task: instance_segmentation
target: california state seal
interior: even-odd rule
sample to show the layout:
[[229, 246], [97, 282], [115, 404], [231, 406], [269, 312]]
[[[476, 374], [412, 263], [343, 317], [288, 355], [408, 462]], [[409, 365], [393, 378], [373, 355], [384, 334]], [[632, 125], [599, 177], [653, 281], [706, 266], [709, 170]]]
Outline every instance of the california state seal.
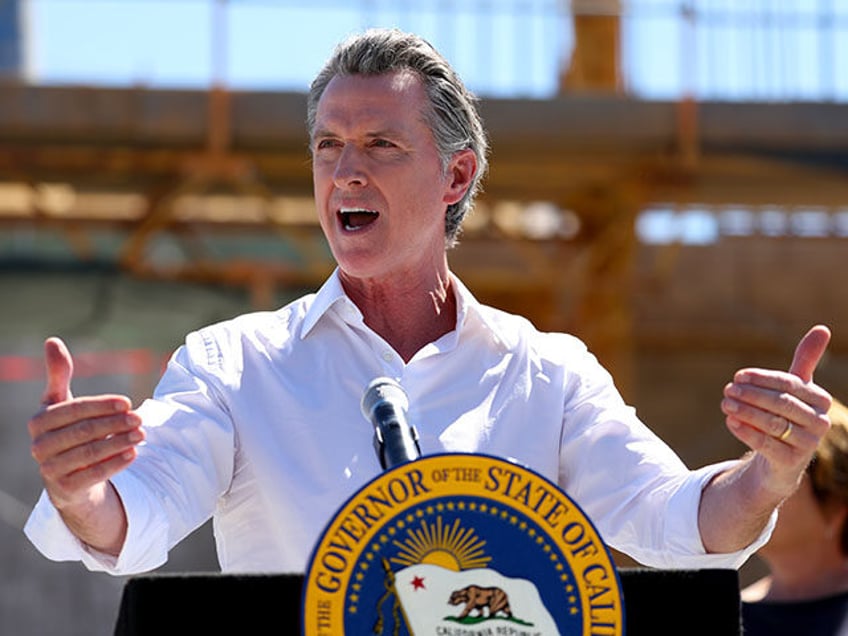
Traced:
[[624, 608], [620, 582], [611, 555], [590, 520], [562, 490], [541, 475], [509, 461], [484, 455], [447, 454], [424, 457], [395, 467], [372, 480], [351, 497], [327, 525], [314, 550], [305, 578], [302, 611], [302, 635], [325, 636], [380, 634], [427, 636], [539, 636], [558, 635], [617, 636], [624, 633]]

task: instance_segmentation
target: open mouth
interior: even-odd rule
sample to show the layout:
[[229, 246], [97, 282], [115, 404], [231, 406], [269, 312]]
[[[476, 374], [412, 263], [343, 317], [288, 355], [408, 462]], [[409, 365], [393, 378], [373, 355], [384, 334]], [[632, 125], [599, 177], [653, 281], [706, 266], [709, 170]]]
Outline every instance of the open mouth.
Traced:
[[344, 208], [339, 211], [342, 225], [346, 231], [357, 231], [369, 225], [376, 220], [379, 215], [376, 211], [364, 209], [348, 209]]

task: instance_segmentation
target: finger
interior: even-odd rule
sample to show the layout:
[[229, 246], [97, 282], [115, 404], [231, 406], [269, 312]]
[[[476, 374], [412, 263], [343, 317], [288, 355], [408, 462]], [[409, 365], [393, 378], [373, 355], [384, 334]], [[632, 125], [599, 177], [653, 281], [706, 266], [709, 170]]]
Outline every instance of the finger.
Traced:
[[[100, 462], [62, 476], [55, 480], [49, 482], [52, 486], [49, 490], [50, 497], [56, 507], [61, 508], [64, 503], [72, 501], [87, 489], [105, 481], [124, 469], [132, 463], [137, 455], [137, 450], [132, 447], [120, 453], [107, 458]], [[48, 483], [46, 477], [44, 483]]]
[[53, 457], [41, 464], [41, 472], [45, 480], [55, 482], [62, 479], [66, 476], [81, 470], [86, 470], [111, 458], [132, 450], [142, 437], [141, 431], [131, 431], [131, 432], [114, 436], [75, 447]]
[[801, 340], [796, 348], [789, 371], [807, 383], [812, 381], [814, 372], [826, 349], [830, 340], [831, 334], [830, 330], [824, 325], [816, 325], [809, 330]]
[[143, 432], [141, 428], [141, 419], [136, 413], [130, 412], [109, 416], [102, 416], [81, 420], [60, 428], [49, 430], [44, 434], [34, 436], [31, 448], [31, 454], [37, 462], [42, 463], [51, 458], [74, 448], [84, 446], [96, 441], [124, 434], [131, 434], [131, 440], [134, 444], [143, 440]]
[[[820, 413], [826, 412], [830, 406], [832, 399], [829, 393], [821, 387], [812, 382], [806, 383], [798, 376], [787, 372], [750, 368], [737, 371], [731, 383], [725, 386], [724, 392], [725, 396], [750, 403], [772, 410], [777, 410], [789, 403], [790, 398], [794, 398], [800, 406], [806, 405]], [[790, 413], [784, 410], [782, 414], [789, 417]]]
[[775, 379], [764, 387], [762, 383], [756, 375], [756, 371], [750, 371], [756, 381], [748, 382], [733, 382], [725, 386], [722, 409], [740, 418], [760, 422], [766, 419], [773, 419], [778, 422], [778, 431], [772, 431], [767, 425], [764, 430], [771, 434], [778, 434], [784, 430], [786, 421], [812, 428], [814, 432], [824, 433], [828, 427], [828, 421], [825, 415], [830, 403], [829, 395], [814, 384], [800, 384], [799, 378], [783, 373], [787, 383]]
[[46, 340], [44, 347], [47, 381], [42, 398], [42, 404], [48, 405], [66, 401], [72, 398], [70, 386], [73, 373], [73, 360], [64, 342], [60, 338], [52, 337]]
[[[793, 426], [789, 429], [789, 435], [783, 438], [776, 436], [730, 414], [726, 418], [726, 424], [731, 433], [739, 440], [753, 450], [760, 452], [782, 464], [798, 465], [800, 463], [804, 465], [809, 461], [809, 455], [815, 448], [818, 442], [818, 437], [801, 427]], [[783, 431], [787, 430], [784, 424]]]
[[113, 416], [117, 414], [127, 414], [131, 408], [131, 402], [128, 397], [115, 394], [108, 394], [96, 396], [88, 396], [46, 406], [33, 416], [29, 423], [30, 436], [34, 439], [45, 433], [67, 427], [81, 421], [97, 418]]

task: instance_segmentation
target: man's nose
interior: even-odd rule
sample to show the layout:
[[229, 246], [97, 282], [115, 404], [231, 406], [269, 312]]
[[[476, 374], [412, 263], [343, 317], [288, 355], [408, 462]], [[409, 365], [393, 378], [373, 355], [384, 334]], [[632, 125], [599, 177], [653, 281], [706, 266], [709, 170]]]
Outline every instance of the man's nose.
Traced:
[[333, 176], [336, 187], [341, 189], [359, 186], [360, 187], [365, 186], [368, 182], [364, 159], [360, 150], [352, 144], [346, 144], [342, 149], [338, 157]]

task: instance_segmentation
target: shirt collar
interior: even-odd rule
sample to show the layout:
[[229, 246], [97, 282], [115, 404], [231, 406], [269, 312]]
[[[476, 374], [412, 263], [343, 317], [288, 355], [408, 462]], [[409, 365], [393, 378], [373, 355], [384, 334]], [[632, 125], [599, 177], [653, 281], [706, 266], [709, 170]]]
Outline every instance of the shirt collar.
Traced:
[[305, 315], [301, 332], [301, 339], [306, 338], [311, 331], [323, 316], [337, 303], [344, 303], [351, 308], [361, 317], [361, 313], [352, 301], [347, 297], [342, 286], [337, 267], [318, 291]]
[[515, 340], [515, 334], [503, 325], [503, 321], [499, 318], [503, 314], [480, 303], [465, 285], [452, 273], [452, 279], [457, 299], [457, 323], [459, 327], [465, 326], [468, 321], [472, 319], [491, 333], [496, 343], [502, 346]]
[[[301, 332], [301, 339], [306, 338], [311, 331], [325, 314], [338, 303], [344, 303], [350, 312], [351, 308], [361, 321], [362, 316], [360, 311], [347, 296], [342, 286], [337, 267], [317, 292], [313, 301], [306, 313]], [[504, 332], [494, 314], [485, 310], [484, 306], [480, 303], [456, 275], [450, 272], [452, 283], [457, 302], [457, 331], [461, 331], [470, 316], [473, 316], [501, 342], [509, 341], [509, 334]]]

